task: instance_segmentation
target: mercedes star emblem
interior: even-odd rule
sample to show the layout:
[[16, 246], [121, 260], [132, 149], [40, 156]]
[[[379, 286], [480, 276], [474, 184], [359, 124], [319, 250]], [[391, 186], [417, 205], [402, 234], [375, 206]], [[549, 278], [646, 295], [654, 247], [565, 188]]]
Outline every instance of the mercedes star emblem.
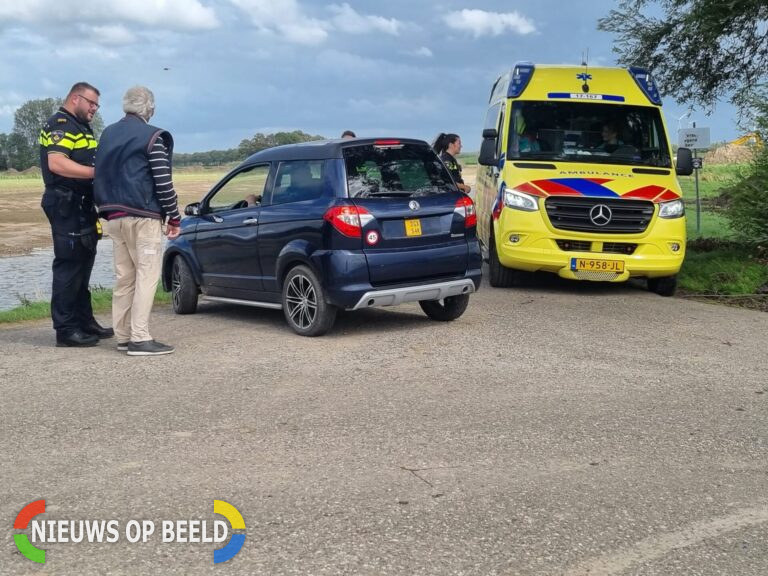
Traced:
[[611, 221], [612, 215], [611, 209], [607, 205], [601, 204], [596, 205], [590, 210], [589, 215], [591, 222], [595, 225], [601, 227], [607, 225]]
[[409, 208], [413, 211], [417, 210], [420, 208], [420, 204], [416, 201], [415, 200], [411, 200], [409, 203]]

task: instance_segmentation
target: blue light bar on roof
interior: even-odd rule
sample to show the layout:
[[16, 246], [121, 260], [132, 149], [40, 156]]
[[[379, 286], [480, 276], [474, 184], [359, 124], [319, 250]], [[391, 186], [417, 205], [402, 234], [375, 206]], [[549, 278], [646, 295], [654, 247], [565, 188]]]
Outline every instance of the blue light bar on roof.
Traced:
[[534, 71], [535, 66], [530, 62], [522, 62], [515, 65], [509, 85], [507, 96], [509, 98], [515, 98], [520, 96], [526, 87], [530, 80]]
[[627, 69], [643, 92], [653, 104], [661, 105], [662, 101], [657, 87], [650, 73], [645, 69], [640, 67], [632, 66]]

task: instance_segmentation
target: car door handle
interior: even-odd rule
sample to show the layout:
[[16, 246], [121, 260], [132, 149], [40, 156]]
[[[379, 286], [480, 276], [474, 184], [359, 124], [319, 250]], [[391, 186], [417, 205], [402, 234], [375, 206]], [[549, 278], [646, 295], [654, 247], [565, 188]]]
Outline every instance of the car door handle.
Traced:
[[214, 215], [213, 217], [212, 215], [212, 220], [216, 223], [220, 223], [224, 221], [221, 217]]
[[243, 220], [243, 224], [255, 224], [258, 222], [258, 218], [254, 217], [250, 217]]

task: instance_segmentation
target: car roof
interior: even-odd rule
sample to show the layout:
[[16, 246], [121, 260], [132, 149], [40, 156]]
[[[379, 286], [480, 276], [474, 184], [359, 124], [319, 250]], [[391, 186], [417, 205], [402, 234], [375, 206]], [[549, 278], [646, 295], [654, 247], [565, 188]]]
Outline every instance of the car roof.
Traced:
[[404, 144], [430, 147], [425, 141], [416, 139], [387, 137], [367, 138], [339, 139], [312, 141], [302, 143], [283, 145], [265, 149], [249, 156], [240, 166], [265, 162], [299, 160], [312, 160], [339, 159], [343, 158], [342, 149], [385, 142], [389, 143], [396, 142]]

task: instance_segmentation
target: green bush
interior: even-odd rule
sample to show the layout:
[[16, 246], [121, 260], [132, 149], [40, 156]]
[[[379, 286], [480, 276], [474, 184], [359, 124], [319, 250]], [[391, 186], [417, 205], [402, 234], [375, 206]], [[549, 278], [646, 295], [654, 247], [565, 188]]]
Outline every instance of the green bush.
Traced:
[[730, 222], [731, 228], [739, 239], [746, 242], [758, 244], [768, 241], [768, 148], [763, 148], [756, 156], [749, 173], [742, 179], [724, 190], [723, 195], [725, 206], [724, 214]]

